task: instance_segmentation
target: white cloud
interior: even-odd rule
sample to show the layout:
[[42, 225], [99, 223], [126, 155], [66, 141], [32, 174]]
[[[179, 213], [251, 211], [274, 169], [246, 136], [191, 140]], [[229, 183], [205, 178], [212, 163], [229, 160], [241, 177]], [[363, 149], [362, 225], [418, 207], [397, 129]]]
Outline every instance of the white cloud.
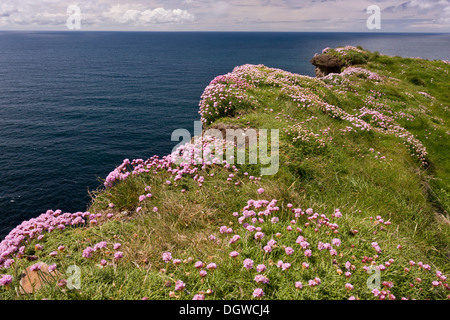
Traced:
[[450, 31], [450, 0], [280, 0], [137, 0], [0, 0], [0, 29], [65, 29], [68, 16], [66, 10], [68, 6], [76, 4], [81, 8], [82, 30], [168, 30], [172, 31], [183, 30], [210, 30], [287, 31], [367, 31], [365, 22], [367, 18], [365, 8], [374, 3], [380, 3], [382, 21], [390, 22], [383, 24], [382, 31], [446, 31]]
[[132, 24], [138, 26], [142, 26], [150, 24], [182, 23], [194, 21], [194, 15], [185, 10], [177, 9], [167, 10], [161, 7], [153, 9], [146, 9], [141, 6], [126, 4], [118, 4], [112, 6], [107, 12], [99, 14], [103, 18], [109, 19], [114, 22], [118, 22], [124, 24]]
[[80, 7], [83, 25], [100, 28], [105, 26], [109, 28], [128, 26], [143, 27], [154, 25], [169, 24], [181, 24], [187, 22], [193, 22], [195, 19], [194, 15], [186, 10], [177, 8], [173, 9], [168, 9], [161, 7], [153, 7], [133, 0], [129, 3], [116, 4], [108, 0], [87, 0], [76, 2], [68, 1], [46, 0], [1, 0], [0, 7], [0, 27], [46, 27], [64, 29], [67, 21], [68, 15], [66, 11], [68, 6], [76, 4]]

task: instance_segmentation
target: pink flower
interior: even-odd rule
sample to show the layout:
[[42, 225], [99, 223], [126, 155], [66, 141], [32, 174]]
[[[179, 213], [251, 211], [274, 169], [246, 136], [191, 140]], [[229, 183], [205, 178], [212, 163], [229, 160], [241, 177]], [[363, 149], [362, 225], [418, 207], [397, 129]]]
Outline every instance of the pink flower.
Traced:
[[229, 255], [234, 258], [235, 256], [236, 258], [239, 254], [240, 253], [236, 251], [232, 251]]
[[269, 283], [269, 279], [263, 275], [258, 274], [258, 275], [255, 276], [254, 281], [258, 283], [262, 283], [266, 284]]
[[260, 188], [256, 191], [260, 194], [262, 194], [265, 190], [262, 188]]
[[264, 233], [260, 232], [256, 232], [254, 237], [256, 240], [260, 240], [265, 236]]
[[175, 283], [175, 290], [178, 291], [182, 291], [185, 287], [185, 283], [183, 281], [179, 280], [178, 279]]
[[55, 264], [53, 264], [49, 266], [48, 269], [49, 272], [53, 272], [55, 269], [56, 271], [57, 265]]
[[312, 287], [316, 286], [317, 285], [315, 281], [313, 280], [309, 280], [308, 283], [309, 286]]
[[257, 272], [261, 272], [260, 273], [265, 271], [267, 269], [265, 265], [263, 264], [258, 264], [256, 268]]
[[213, 270], [217, 268], [217, 265], [215, 263], [211, 263], [209, 264], [205, 267], [209, 270]]
[[207, 275], [207, 271], [205, 270], [201, 270], [200, 269], [199, 274], [201, 277], [205, 277]]
[[285, 249], [285, 253], [288, 255], [292, 255], [294, 251], [291, 247], [286, 247]]
[[145, 200], [146, 198], [146, 196], [144, 195], [140, 195], [139, 198], [139, 202], [141, 202]]
[[194, 264], [195, 268], [199, 269], [203, 268], [204, 264], [202, 261], [198, 261]]
[[87, 248], [83, 250], [82, 257], [87, 258], [91, 258], [92, 256], [92, 252], [93, 254], [94, 250], [92, 247], [87, 247]]
[[243, 266], [247, 269], [252, 269], [254, 264], [254, 261], [248, 258], [243, 261]]
[[265, 295], [262, 289], [260, 288], [256, 288], [253, 293], [253, 296], [259, 298], [264, 296]]
[[117, 250], [121, 248], [121, 244], [120, 243], [116, 243], [116, 245], [115, 243], [113, 247], [115, 251], [116, 250]]
[[350, 291], [354, 289], [353, 285], [349, 284], [351, 283], [346, 283], [345, 286], [346, 289]]
[[30, 268], [31, 271], [37, 271], [41, 269], [41, 264], [39, 263], [32, 265]]
[[154, 206], [156, 207], [153, 207], [152, 211], [154, 212], [158, 212], [159, 208], [158, 210], [158, 207]]
[[312, 251], [308, 249], [309, 250], [305, 250], [304, 253], [305, 257], [311, 257], [312, 253]]
[[171, 259], [172, 261], [172, 256], [170, 252], [166, 252], [162, 254], [163, 261], [164, 260], [167, 264]]
[[290, 269], [291, 265], [290, 263], [283, 263], [281, 267], [283, 271], [286, 270]]
[[0, 282], [0, 286], [6, 286], [11, 284], [12, 280], [12, 276], [11, 275], [3, 274], [5, 275], [1, 275]]
[[205, 300], [205, 296], [200, 294], [195, 294], [192, 300]]
[[142, 207], [137, 207], [136, 210], [137, 214], [138, 213], [142, 210]]
[[340, 239], [335, 238], [335, 239], [332, 240], [332, 244], [336, 246], [340, 246], [341, 242]]
[[232, 244], [239, 240], [241, 238], [240, 235], [235, 235], [230, 239], [229, 244]]
[[107, 261], [103, 259], [100, 261], [100, 265], [103, 266], [105, 266], [107, 263]]
[[295, 288], [298, 289], [302, 289], [303, 287], [302, 283], [300, 281], [296, 281], [295, 284]]
[[119, 251], [117, 251], [114, 255], [114, 259], [117, 261], [121, 259], [123, 257], [123, 253]]
[[379, 296], [380, 292], [377, 288], [375, 288], [372, 290], [372, 294], [375, 296]]
[[179, 259], [173, 259], [172, 261], [174, 265], [180, 265], [182, 261]]
[[267, 245], [263, 247], [263, 250], [268, 253], [272, 251], [272, 247], [268, 245]]

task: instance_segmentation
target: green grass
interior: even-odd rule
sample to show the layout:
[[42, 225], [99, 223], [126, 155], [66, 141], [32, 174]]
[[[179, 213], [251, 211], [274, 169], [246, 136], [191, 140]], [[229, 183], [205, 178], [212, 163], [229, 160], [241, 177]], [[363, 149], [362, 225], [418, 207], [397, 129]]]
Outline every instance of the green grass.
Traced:
[[[236, 165], [237, 170], [219, 165], [207, 166], [174, 182], [172, 173], [164, 170], [133, 175], [109, 188], [96, 190], [89, 212], [102, 214], [98, 225], [57, 230], [27, 244], [27, 253], [49, 264], [56, 263], [61, 273], [74, 264], [81, 268], [81, 290], [71, 290], [51, 284], [31, 295], [19, 295], [16, 289], [20, 272], [34, 262], [18, 258], [13, 266], [0, 272], [13, 275], [14, 280], [9, 290], [0, 286], [0, 298], [7, 299], [139, 299], [145, 296], [151, 299], [191, 299], [196, 294], [204, 294], [207, 299], [250, 299], [255, 288], [263, 288], [266, 299], [347, 299], [351, 296], [361, 299], [377, 299], [367, 287], [368, 273], [362, 268], [370, 266], [369, 257], [377, 266], [391, 259], [395, 261], [381, 273], [381, 281], [392, 281], [394, 286], [388, 289], [396, 298], [445, 299], [449, 292], [441, 285], [433, 289], [431, 282], [437, 280], [436, 269], [448, 276], [450, 269], [450, 230], [448, 213], [450, 208], [449, 106], [448, 79], [449, 65], [443, 62], [397, 57], [350, 49], [342, 59], [348, 64], [362, 67], [385, 78], [373, 81], [361, 73], [315, 79], [264, 67], [260, 67], [236, 74], [253, 86], [244, 90], [252, 103], [245, 101], [241, 107], [231, 92], [216, 115], [208, 115], [207, 122], [237, 124], [246, 128], [280, 129], [280, 168], [276, 175], [250, 181], [249, 176], [259, 177], [261, 164]], [[352, 123], [323, 110], [326, 103], [356, 117], [364, 106], [393, 119], [394, 124], [402, 127], [416, 137], [427, 149], [426, 164], [421, 163], [404, 138], [380, 130], [362, 131], [354, 128], [351, 132], [344, 131]], [[277, 199], [279, 210], [270, 214], [279, 218], [279, 223], [271, 224], [269, 215], [260, 226], [265, 235], [262, 241], [255, 240], [252, 233], [242, 227], [233, 213], [242, 213], [249, 199]], [[303, 215], [295, 217], [288, 204], [305, 211], [309, 208], [340, 225], [336, 232]], [[263, 274], [271, 280], [267, 285], [254, 282], [257, 271], [244, 269], [242, 263], [247, 257], [268, 268]], [[318, 241], [329, 242], [338, 237], [342, 243], [335, 256], [317, 249]], [[217, 269], [208, 271], [207, 277], [201, 277], [193, 264], [197, 261], [217, 263]], [[295, 229], [300, 227], [314, 254], [306, 258], [296, 239], [300, 235]], [[105, 240], [109, 248], [98, 250], [88, 259], [82, 257], [83, 249]], [[113, 243], [121, 243], [124, 257], [113, 263]], [[181, 265], [162, 261], [162, 252], [171, 252], [174, 259], [182, 260]], [[272, 237], [278, 242], [270, 254], [261, 250]], [[431, 271], [409, 265], [410, 260], [431, 265]], [[138, 199], [150, 185], [152, 197], [140, 203]], [[289, 271], [276, 267], [278, 259], [292, 264]], [[362, 118], [376, 128], [383, 128], [371, 115]], [[183, 291], [174, 291], [174, 282], [181, 280], [187, 285]], [[346, 261], [355, 267], [349, 278], [344, 277]], [[309, 288], [308, 281], [317, 277], [321, 279], [321, 285]], [[233, 228], [232, 234], [219, 234], [221, 225]], [[67, 248], [52, 258], [49, 254], [62, 244]], [[282, 246], [294, 247], [294, 254], [287, 256]], [[241, 237], [234, 245], [227, 243], [235, 233]], [[193, 179], [197, 175], [206, 177], [201, 186]], [[338, 207], [343, 216], [338, 219], [331, 216]], [[376, 215], [392, 224], [384, 225], [377, 222]], [[381, 253], [376, 254], [372, 242], [380, 244]], [[303, 289], [295, 289], [295, 281], [302, 281]], [[223, 107], [231, 101], [233, 106], [228, 113]], [[44, 247], [40, 252], [33, 249], [37, 242]], [[351, 292], [345, 289], [346, 282], [355, 286]], [[310, 136], [308, 140], [294, 139], [297, 135]], [[239, 251], [239, 257], [231, 258], [229, 252]], [[98, 265], [102, 258], [109, 264], [102, 268]], [[308, 99], [301, 102], [294, 99], [300, 96]], [[343, 55], [331, 49], [328, 54]], [[212, 233], [217, 238], [213, 241], [208, 238]], [[308, 262], [309, 268], [302, 267], [302, 262]], [[285, 230], [291, 224], [293, 231]], [[113, 218], [104, 217], [112, 212]], [[231, 172], [235, 176], [228, 182]], [[235, 94], [243, 93], [240, 87]]]

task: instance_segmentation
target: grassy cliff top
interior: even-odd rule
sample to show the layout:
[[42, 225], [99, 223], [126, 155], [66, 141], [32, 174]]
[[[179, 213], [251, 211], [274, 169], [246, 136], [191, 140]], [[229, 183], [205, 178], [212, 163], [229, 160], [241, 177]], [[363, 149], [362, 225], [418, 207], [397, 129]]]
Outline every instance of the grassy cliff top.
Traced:
[[[388, 56], [354, 47], [325, 48], [319, 61], [339, 59], [342, 71], [313, 78], [261, 65], [243, 65], [212, 80], [201, 97], [199, 114], [205, 128], [269, 129], [269, 156], [276, 148], [270, 129], [279, 129], [279, 167], [274, 175], [261, 175], [261, 170], [270, 164], [233, 164], [233, 158], [221, 162], [220, 152], [200, 162], [189, 156], [188, 151], [208, 153], [221, 148], [220, 140], [205, 136], [170, 155], [160, 158], [126, 160], [105, 179], [104, 188], [94, 193], [89, 212], [66, 213], [51, 210], [16, 227], [0, 245], [0, 298], [11, 299], [203, 299], [447, 299], [450, 294], [446, 278], [450, 272], [450, 142], [450, 66], [449, 62]], [[20, 294], [20, 274], [27, 267], [38, 268], [38, 263], [46, 263], [53, 270], [42, 288], [33, 294]], [[79, 266], [81, 275], [79, 289], [70, 289], [71, 277], [65, 271], [72, 265]], [[378, 290], [366, 284], [375, 278], [379, 274]]]

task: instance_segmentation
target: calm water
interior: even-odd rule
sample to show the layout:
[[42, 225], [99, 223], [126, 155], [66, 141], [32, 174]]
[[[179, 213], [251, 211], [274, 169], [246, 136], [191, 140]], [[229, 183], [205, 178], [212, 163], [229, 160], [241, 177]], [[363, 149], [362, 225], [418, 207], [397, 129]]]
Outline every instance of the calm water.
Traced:
[[96, 179], [103, 178], [126, 158], [147, 158], [155, 154], [162, 156], [168, 153], [177, 142], [170, 142], [171, 132], [178, 127], [193, 131], [193, 121], [199, 120], [198, 103], [204, 88], [216, 75], [230, 72], [234, 66], [248, 63], [280, 68], [293, 72], [314, 76], [314, 68], [309, 62], [313, 55], [324, 48], [342, 45], [361, 45], [368, 50], [377, 50], [386, 54], [450, 60], [450, 35], [403, 34], [319, 33], [168, 33], [74, 32], [0, 32], [0, 240], [16, 225], [49, 209], [60, 209], [66, 212], [84, 211], [89, 203], [88, 189], [96, 189], [101, 183]]

